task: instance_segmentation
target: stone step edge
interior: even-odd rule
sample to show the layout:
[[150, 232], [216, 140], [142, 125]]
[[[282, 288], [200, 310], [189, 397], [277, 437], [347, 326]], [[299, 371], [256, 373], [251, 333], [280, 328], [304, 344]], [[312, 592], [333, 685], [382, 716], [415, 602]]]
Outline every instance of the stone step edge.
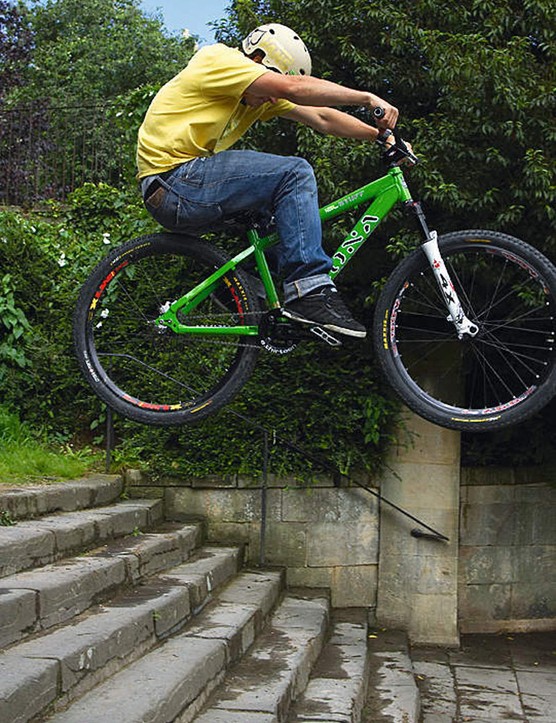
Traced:
[[44, 485], [28, 485], [0, 491], [0, 511], [7, 513], [8, 519], [14, 521], [33, 518], [55, 512], [68, 512], [106, 505], [115, 501], [122, 495], [124, 488], [123, 476], [119, 475], [97, 474], [90, 476], [66, 482]]
[[230, 662], [229, 657], [228, 636], [208, 638], [189, 636], [185, 633], [168, 640], [165, 644], [125, 669], [62, 713], [47, 719], [55, 723], [82, 723], [83, 719], [90, 723], [104, 723], [108, 720], [116, 720], [120, 723], [141, 723], [146, 720], [156, 723], [162, 723], [170, 720], [185, 723], [192, 721], [212, 691], [223, 678]]
[[326, 721], [330, 723], [359, 723], [366, 698], [369, 668], [367, 610], [354, 610], [347, 611], [335, 610], [329, 639], [324, 646], [311, 674], [307, 687], [294, 703], [288, 715], [288, 723], [299, 723], [303, 721]]
[[[31, 641], [18, 644], [0, 656], [0, 668], [5, 667], [0, 676], [0, 720], [25, 721], [45, 713], [48, 709], [65, 705], [135, 661], [159, 643], [178, 631], [213, 598], [213, 591], [236, 573], [241, 552], [239, 548], [204, 548], [205, 557], [173, 568], [170, 577], [159, 576], [146, 585], [140, 587], [80, 616], [72, 623], [46, 633]], [[37, 703], [29, 701], [30, 694]]]
[[[46, 719], [53, 721], [87, 721], [91, 723], [104, 723], [108, 720], [128, 721], [161, 720], [174, 720], [185, 699], [192, 700], [207, 694], [214, 686], [214, 679], [220, 680], [224, 670], [242, 655], [265, 624], [282, 588], [283, 577], [277, 573], [255, 572], [241, 572], [210, 602], [200, 615], [193, 618], [181, 631], [86, 694], [63, 711], [59, 711]], [[264, 584], [263, 595], [247, 604], [241, 598], [241, 587], [253, 582], [254, 577]], [[155, 714], [158, 707], [164, 715], [159, 719]], [[235, 583], [236, 591], [233, 595], [228, 588]], [[185, 673], [181, 668], [184, 663], [186, 667]]]
[[365, 709], [365, 714], [369, 720], [395, 720], [417, 723], [420, 719], [420, 694], [415, 679], [415, 673], [410, 655], [406, 632], [381, 629], [369, 632], [369, 688]]
[[26, 520], [9, 527], [0, 527], [0, 578], [36, 567], [40, 567], [86, 550], [92, 547], [96, 547], [111, 539], [152, 528], [163, 520], [163, 504], [161, 500], [136, 500], [119, 502], [109, 506], [52, 515], [32, 520]]
[[329, 600], [324, 597], [299, 598], [287, 594], [273, 616], [268, 629], [262, 633], [251, 650], [227, 675], [209, 699], [201, 712], [198, 707], [184, 712], [179, 718], [180, 723], [194, 720], [198, 723], [210, 723], [214, 718], [225, 714], [231, 717], [239, 712], [246, 715], [273, 716], [272, 720], [285, 721], [290, 705], [306, 687], [312, 669], [321, 651], [327, 634], [330, 610]]
[[188, 559], [202, 541], [202, 524], [191, 524], [164, 530], [154, 530], [143, 535], [120, 538], [107, 545], [82, 555], [66, 559], [63, 564], [53, 563], [37, 569], [18, 573], [0, 579], [0, 620], [8, 621], [0, 628], [0, 648], [4, 648], [32, 634], [66, 622], [126, 587], [131, 587], [164, 570]]

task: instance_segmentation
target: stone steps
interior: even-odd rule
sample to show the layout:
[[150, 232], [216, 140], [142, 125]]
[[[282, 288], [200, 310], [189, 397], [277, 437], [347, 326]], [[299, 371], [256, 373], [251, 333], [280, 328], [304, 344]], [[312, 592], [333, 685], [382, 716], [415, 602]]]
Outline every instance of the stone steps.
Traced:
[[84, 555], [49, 564], [44, 567], [7, 576], [0, 579], [0, 619], [7, 622], [0, 627], [0, 646], [4, 647], [22, 638], [29, 633], [47, 629], [64, 622], [125, 587], [137, 584], [149, 576], [180, 563], [188, 558], [201, 539], [201, 525], [172, 526], [166, 525], [154, 534], [147, 533], [136, 536], [128, 536], [91, 551]]
[[161, 500], [136, 500], [119, 502], [110, 506], [44, 516], [37, 519], [20, 521], [14, 526], [0, 527], [0, 578], [34, 567], [40, 567], [76, 553], [104, 543], [114, 538], [143, 531], [162, 521], [163, 509]]
[[[327, 598], [304, 599], [286, 596], [273, 616], [269, 627], [260, 635], [253, 648], [226, 676], [221, 686], [216, 690], [203, 711], [195, 720], [201, 723], [211, 723], [215, 721], [254, 720], [263, 715], [269, 720], [284, 721], [291, 703], [305, 689], [311, 670], [321, 651], [329, 622], [329, 602]], [[193, 720], [187, 717], [182, 720]]]
[[54, 721], [58, 723], [154, 722], [247, 723], [319, 721], [362, 723], [370, 657], [367, 653], [367, 627], [364, 611], [332, 612], [326, 591], [285, 591], [283, 570], [242, 570], [243, 548], [203, 545], [203, 526], [200, 522], [165, 523], [161, 500], [121, 500], [121, 480], [103, 476], [66, 485], [10, 491], [0, 494], [0, 510], [7, 510], [15, 526], [0, 528], [0, 696], [0, 722]]
[[367, 687], [369, 671], [369, 660], [367, 640], [368, 634], [366, 611], [348, 610], [335, 612], [330, 636], [312, 672], [306, 689], [292, 707], [287, 719], [289, 723], [297, 723], [303, 721], [327, 721], [331, 723], [349, 723], [360, 720], [367, 693]]

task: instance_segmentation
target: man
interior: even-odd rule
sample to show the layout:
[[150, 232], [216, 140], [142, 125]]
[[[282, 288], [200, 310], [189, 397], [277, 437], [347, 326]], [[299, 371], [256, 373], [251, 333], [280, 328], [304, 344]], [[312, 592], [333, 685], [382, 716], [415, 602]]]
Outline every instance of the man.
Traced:
[[138, 136], [138, 174], [146, 206], [156, 220], [170, 230], [202, 232], [243, 211], [256, 210], [274, 217], [280, 241], [277, 247], [279, 271], [284, 279], [284, 316], [302, 323], [317, 324], [330, 331], [356, 337], [365, 337], [366, 329], [351, 317], [328, 274], [333, 264], [323, 249], [316, 182], [312, 168], [304, 159], [246, 150], [228, 150], [256, 120], [264, 121], [277, 116], [303, 123], [320, 132], [348, 138], [376, 141], [381, 131], [329, 106], [348, 105], [384, 108], [384, 117], [378, 122], [381, 129], [395, 128], [398, 110], [374, 94], [349, 88], [311, 76], [311, 58], [303, 42], [295, 32], [281, 24], [271, 23], [256, 28], [242, 42], [242, 51], [218, 44], [202, 48], [193, 56], [188, 65], [159, 91], [148, 110]]

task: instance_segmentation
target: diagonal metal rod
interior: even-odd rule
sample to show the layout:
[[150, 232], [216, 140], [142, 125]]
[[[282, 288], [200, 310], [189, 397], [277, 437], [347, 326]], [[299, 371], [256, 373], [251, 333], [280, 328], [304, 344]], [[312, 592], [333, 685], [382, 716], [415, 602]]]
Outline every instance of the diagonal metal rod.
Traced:
[[[429, 532], [425, 533], [418, 529], [413, 529], [410, 534], [417, 538], [423, 538], [441, 541], [449, 542], [449, 538], [428, 525], [418, 518], [385, 497], [379, 492], [367, 486], [345, 473], [340, 471], [333, 463], [314, 454], [301, 447], [296, 443], [276, 434], [275, 430], [270, 430], [259, 422], [255, 422], [243, 414], [227, 406], [223, 411], [234, 416], [252, 428], [260, 431], [263, 435], [263, 502], [264, 506], [263, 525], [261, 532], [260, 549], [261, 561], [264, 557], [264, 531], [266, 512], [266, 493], [269, 455], [268, 440], [270, 435], [274, 445], [278, 442], [288, 448], [317, 465], [322, 469], [331, 473], [336, 485], [342, 478], [372, 495], [401, 514], [419, 525]], [[109, 463], [113, 442], [113, 414], [108, 407], [107, 422], [107, 472], [109, 467]]]
[[[302, 448], [296, 443], [284, 438], [269, 430], [263, 425], [250, 419], [232, 408], [227, 407], [225, 411], [233, 415], [253, 428], [261, 431], [264, 435], [272, 434], [273, 443], [279, 442], [332, 474], [335, 480], [343, 478], [358, 487], [365, 490], [372, 495], [401, 514], [415, 522], [428, 531], [428, 533], [422, 533], [418, 530], [414, 530], [410, 533], [415, 537], [423, 537], [448, 542], [449, 538], [428, 525], [418, 518], [386, 498], [379, 492], [365, 485], [347, 474], [342, 472], [332, 463]], [[268, 445], [268, 436], [264, 437]]]

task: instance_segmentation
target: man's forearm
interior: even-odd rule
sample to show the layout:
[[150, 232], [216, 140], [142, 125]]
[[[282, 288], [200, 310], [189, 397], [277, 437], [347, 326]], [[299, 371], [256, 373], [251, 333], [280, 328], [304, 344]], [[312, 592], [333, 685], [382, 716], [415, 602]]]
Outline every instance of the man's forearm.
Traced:
[[352, 105], [363, 105], [368, 106], [377, 105], [380, 99], [372, 93], [348, 88], [323, 79], [306, 76], [296, 76], [291, 78], [285, 98], [299, 105], [317, 106]]

